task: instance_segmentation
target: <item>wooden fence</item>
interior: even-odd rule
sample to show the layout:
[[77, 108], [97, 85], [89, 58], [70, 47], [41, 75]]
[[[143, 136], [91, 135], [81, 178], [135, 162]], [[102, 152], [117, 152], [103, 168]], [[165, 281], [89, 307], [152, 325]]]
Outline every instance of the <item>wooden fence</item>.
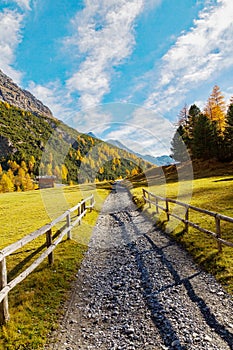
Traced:
[[[53, 251], [67, 233], [68, 240], [72, 238], [71, 229], [78, 223], [80, 224], [83, 217], [87, 212], [88, 207], [91, 211], [95, 203], [93, 194], [91, 196], [83, 200], [73, 207], [68, 210], [48, 224], [33, 232], [14, 243], [6, 247], [0, 251], [0, 323], [3, 324], [9, 320], [8, 297], [8, 293], [18, 284], [28, 276], [35, 268], [39, 266], [44, 259], [48, 256], [48, 262], [51, 266], [54, 260]], [[45, 234], [46, 238], [46, 243], [47, 249], [27, 268], [9, 283], [7, 281], [7, 275], [6, 258], [10, 255], [30, 242]], [[61, 228], [52, 236], [52, 228], [63, 221], [65, 221], [65, 225]], [[77, 210], [77, 215], [70, 216]], [[57, 238], [53, 241], [54, 236]]]
[[[183, 222], [185, 226], [184, 230], [187, 234], [189, 226], [194, 228], [213, 237], [217, 241], [218, 247], [218, 251], [221, 252], [222, 250], [222, 245], [227, 245], [225, 246], [233, 247], [233, 243], [225, 240], [221, 236], [221, 221], [233, 223], [233, 218], [217, 213], [196, 207], [173, 199], [161, 197], [154, 194], [144, 189], [143, 190], [143, 196], [145, 203], [148, 203], [150, 208], [154, 204], [156, 208], [156, 214], [159, 214], [159, 209], [163, 210], [167, 216], [167, 220], [169, 221], [171, 216]], [[209, 216], [215, 218], [215, 232], [208, 230], [189, 220], [190, 209], [192, 210]], [[170, 211], [169, 202], [185, 208], [185, 213], [184, 218], [182, 218], [176, 214]], [[159, 203], [164, 201], [165, 207]]]

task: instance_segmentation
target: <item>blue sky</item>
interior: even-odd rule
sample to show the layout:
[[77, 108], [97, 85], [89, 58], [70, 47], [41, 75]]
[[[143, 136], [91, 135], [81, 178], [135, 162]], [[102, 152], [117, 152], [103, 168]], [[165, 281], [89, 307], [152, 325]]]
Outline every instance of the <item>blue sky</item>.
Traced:
[[135, 150], [154, 155], [169, 153], [170, 143], [178, 113], [185, 104], [197, 103], [202, 108], [209, 96], [214, 85], [219, 85], [227, 100], [233, 95], [233, 6], [233, 0], [67, 0], [0, 0], [0, 69], [9, 76], [22, 87], [29, 90], [45, 104], [49, 106], [55, 116], [83, 132], [91, 131], [103, 139], [116, 138]]

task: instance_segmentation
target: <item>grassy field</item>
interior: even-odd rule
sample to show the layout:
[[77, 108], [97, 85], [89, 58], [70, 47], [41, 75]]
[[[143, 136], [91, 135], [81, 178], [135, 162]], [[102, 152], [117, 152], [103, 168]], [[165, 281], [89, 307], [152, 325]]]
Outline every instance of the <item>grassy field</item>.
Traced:
[[[164, 229], [168, 231], [170, 235], [183, 245], [192, 255], [197, 262], [206, 270], [212, 273], [223, 285], [229, 292], [233, 293], [233, 249], [224, 245], [222, 253], [218, 253], [217, 246], [217, 242], [211, 237], [192, 228], [189, 228], [189, 233], [184, 233], [184, 224], [179, 222], [176, 218], [171, 218], [171, 222], [166, 222], [166, 215], [161, 209], [159, 215], [155, 214], [155, 207], [149, 208], [146, 204], [143, 209]], [[223, 214], [228, 216], [233, 217], [233, 178], [231, 174], [227, 176], [221, 176], [200, 178], [193, 181], [173, 182], [165, 184], [155, 185], [146, 188], [151, 192], [160, 196], [165, 196], [205, 209]], [[204, 228], [211, 230], [215, 232], [215, 222], [214, 218], [210, 218], [206, 215], [192, 211], [190, 211], [190, 220], [198, 224]], [[222, 237], [227, 240], [233, 243], [233, 224], [221, 222]], [[142, 203], [142, 187], [136, 186], [132, 191], [138, 204]], [[175, 213], [184, 218], [184, 213], [180, 212], [179, 208], [171, 205], [171, 210]], [[159, 203], [165, 207], [164, 203]]]
[[[81, 226], [77, 225], [72, 232], [73, 239], [69, 241], [65, 238], [54, 251], [54, 265], [49, 267], [46, 260], [30, 275], [9, 293], [9, 299], [10, 321], [0, 329], [0, 350], [42, 349], [50, 330], [56, 327], [58, 318], [62, 309], [61, 305], [65, 301], [70, 288], [70, 284], [73, 279], [87, 249], [87, 245], [103, 202], [109, 192], [110, 184], [100, 184], [97, 189], [91, 185], [64, 187], [37, 191], [0, 194], [0, 218], [1, 232], [0, 249], [18, 240], [24, 236], [46, 224], [69, 208], [75, 205], [82, 199], [93, 193], [96, 201], [95, 209], [84, 217]], [[38, 257], [41, 252], [39, 247], [45, 243], [45, 236], [26, 245], [26, 246], [7, 258], [8, 279], [11, 280], [27, 267]]]

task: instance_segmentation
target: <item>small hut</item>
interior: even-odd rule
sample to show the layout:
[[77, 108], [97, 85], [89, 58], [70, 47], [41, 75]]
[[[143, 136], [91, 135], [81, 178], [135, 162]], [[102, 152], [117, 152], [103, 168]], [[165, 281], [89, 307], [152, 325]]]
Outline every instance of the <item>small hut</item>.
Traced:
[[44, 176], [38, 176], [37, 178], [39, 186], [40, 189], [49, 188], [51, 188], [55, 186], [55, 182], [56, 176], [52, 176], [46, 175]]

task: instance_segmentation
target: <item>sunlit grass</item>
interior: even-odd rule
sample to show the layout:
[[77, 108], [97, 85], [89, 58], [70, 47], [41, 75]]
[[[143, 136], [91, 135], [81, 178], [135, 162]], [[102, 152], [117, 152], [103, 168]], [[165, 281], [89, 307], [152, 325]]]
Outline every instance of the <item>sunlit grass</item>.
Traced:
[[[214, 274], [219, 281], [225, 286], [227, 290], [233, 293], [233, 248], [223, 246], [223, 252], [218, 254], [217, 243], [213, 238], [190, 227], [188, 233], [184, 233], [184, 224], [173, 217], [168, 224], [166, 214], [160, 210], [158, 215], [155, 214], [155, 207], [149, 208], [146, 204], [143, 209], [155, 219], [162, 228], [168, 231], [171, 229], [170, 235], [183, 244], [189, 252], [193, 255], [194, 259], [204, 267], [208, 271]], [[160, 196], [173, 198], [185, 203], [211, 211], [233, 217], [233, 180], [232, 176], [224, 176], [220, 177], [210, 177], [201, 179], [197, 179], [192, 182], [177, 182], [151, 186], [147, 189], [153, 193]], [[202, 227], [215, 232], [215, 219], [203, 214], [191, 210], [189, 220], [197, 224]], [[227, 240], [233, 243], [233, 224], [221, 222], [222, 237]], [[142, 203], [142, 187], [137, 187], [132, 190], [133, 194], [137, 199], [139, 204]], [[184, 218], [184, 212], [180, 211], [180, 207], [170, 204], [170, 210]], [[165, 206], [164, 203], [160, 202], [161, 205]]]
[[[95, 185], [88, 185], [56, 188], [38, 191], [0, 194], [0, 222], [1, 228], [0, 239], [0, 249], [16, 241], [49, 222], [69, 208], [75, 205], [82, 199], [93, 193], [96, 201], [95, 209], [84, 217], [81, 226], [77, 225], [72, 231], [72, 240], [64, 239], [54, 251], [54, 264], [50, 268], [46, 260], [30, 275], [9, 293], [9, 303], [10, 319], [9, 323], [1, 328], [0, 335], [0, 349], [12, 350], [21, 349], [42, 349], [50, 330], [56, 326], [58, 317], [62, 309], [61, 305], [64, 301], [70, 288], [70, 284], [78, 270], [86, 250], [94, 226], [103, 202], [109, 192], [109, 185], [96, 189]], [[10, 281], [33, 262], [39, 255], [38, 249], [46, 241], [44, 235], [7, 258], [8, 277]]]

